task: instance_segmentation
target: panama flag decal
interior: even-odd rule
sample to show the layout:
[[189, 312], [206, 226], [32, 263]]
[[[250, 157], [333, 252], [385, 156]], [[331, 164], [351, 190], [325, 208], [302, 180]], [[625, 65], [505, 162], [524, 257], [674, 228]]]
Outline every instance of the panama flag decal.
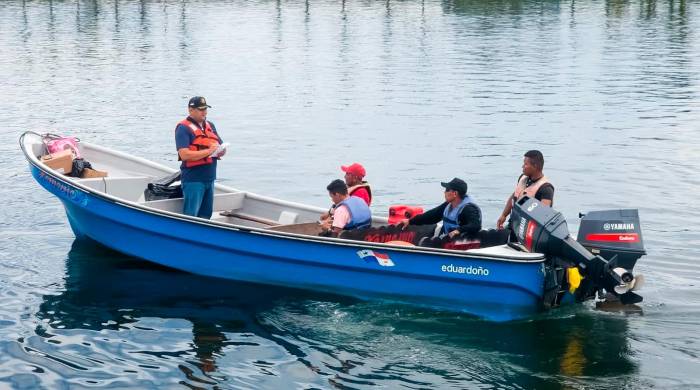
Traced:
[[357, 252], [358, 256], [364, 260], [369, 263], [375, 263], [375, 262], [381, 266], [390, 267], [394, 266], [393, 262], [388, 255], [376, 252], [372, 250], [361, 250]]

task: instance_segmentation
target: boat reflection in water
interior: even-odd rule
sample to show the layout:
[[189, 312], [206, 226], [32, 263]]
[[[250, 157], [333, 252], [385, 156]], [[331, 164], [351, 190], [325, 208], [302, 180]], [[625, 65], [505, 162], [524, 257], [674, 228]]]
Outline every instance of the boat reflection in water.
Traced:
[[[116, 338], [128, 338], [134, 335], [118, 335], [135, 331], [155, 331], [156, 340], [149, 340], [148, 344], [135, 346], [140, 347], [154, 345], [158, 351], [138, 350], [139, 354], [149, 355], [150, 361], [163, 362], [164, 366], [152, 365], [151, 369], [162, 369], [172, 364], [173, 356], [181, 361], [175, 366], [194, 382], [213, 384], [217, 383], [194, 374], [192, 368], [198, 368], [204, 376], [218, 371], [216, 358], [224, 355], [222, 351], [225, 347], [257, 346], [260, 338], [272, 340], [286, 350], [294, 350], [293, 346], [285, 345], [284, 340], [277, 339], [258, 323], [256, 316], [282, 299], [305, 299], [309, 296], [303, 291], [202, 277], [160, 266], [124, 255], [104, 247], [89, 239], [77, 239], [73, 244], [68, 256], [64, 291], [57, 295], [45, 295], [37, 316], [46, 323], [50, 323], [53, 329], [37, 328], [37, 334], [50, 339], [71, 329], [118, 332]], [[174, 325], [167, 324], [169, 320], [186, 320], [191, 326], [191, 341], [183, 344], [181, 338], [167, 335]], [[176, 321], [175, 328], [182, 328], [183, 321]], [[118, 359], [123, 361], [127, 356], [120, 352]], [[227, 335], [241, 335], [233, 341]], [[349, 300], [339, 296], [338, 300]], [[150, 318], [157, 321], [143, 321]]]
[[[637, 371], [627, 337], [629, 317], [593, 312], [587, 306], [575, 306], [568, 310], [545, 313], [525, 321], [491, 323], [455, 313], [424, 310], [409, 306], [359, 301], [346, 297], [201, 277], [140, 261], [109, 250], [89, 240], [76, 240], [68, 254], [65, 290], [59, 294], [44, 296], [37, 316], [51, 325], [49, 329], [37, 328], [37, 334], [55, 343], [71, 344], [66, 338], [73, 328], [98, 332], [90, 341], [96, 343], [107, 334], [113, 339], [134, 344], [139, 356], [148, 356], [151, 365], [135, 364], [136, 369], [179, 370], [180, 374], [168, 373], [170, 377], [179, 375], [199, 384], [231, 384], [237, 370], [257, 370], [258, 377], [276, 377], [291, 386], [305, 376], [306, 383], [318, 385], [340, 382], [369, 371], [380, 374], [389, 365], [402, 364], [415, 348], [443, 351], [456, 360], [443, 363], [443, 367], [422, 367], [404, 375], [420, 377], [423, 370], [442, 377], [446, 384], [457, 378], [492, 384], [509, 383], [538, 387], [576, 384], [575, 377], [598, 376], [603, 384], [608, 377], [612, 386], [615, 377]], [[185, 336], [168, 337], [172, 321], [185, 330]], [[380, 358], [368, 359], [355, 353], [359, 344]], [[136, 354], [122, 352], [114, 361], [128, 361]], [[388, 329], [390, 339], [405, 340], [399, 344], [386, 342], [388, 335], [376, 329]], [[339, 311], [348, 314], [340, 325], [334, 317]], [[146, 341], [138, 332], [149, 332], [156, 338]], [[367, 383], [383, 385], [381, 375]], [[280, 367], [291, 362], [297, 367], [290, 371]], [[319, 311], [318, 306], [331, 306], [330, 312]], [[339, 365], [327, 365], [327, 359], [339, 360]], [[191, 341], [182, 340], [188, 333], [191, 325]], [[514, 369], [504, 373], [503, 364]], [[253, 382], [266, 387], [272, 383]], [[64, 345], [61, 351], [70, 350], [70, 345]], [[490, 365], [487, 361], [496, 361], [502, 364]]]

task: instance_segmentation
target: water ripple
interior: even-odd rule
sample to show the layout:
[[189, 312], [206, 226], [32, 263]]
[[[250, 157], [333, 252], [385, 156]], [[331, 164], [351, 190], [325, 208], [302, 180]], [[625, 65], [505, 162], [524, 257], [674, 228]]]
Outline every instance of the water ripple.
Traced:
[[[698, 339], [699, 233], [695, 223], [700, 215], [691, 198], [700, 191], [700, 151], [697, 43], [699, 5], [693, 2], [630, 1], [589, 2], [520, 0], [391, 2], [143, 1], [30, 2], [10, 0], [0, 2], [0, 37], [0, 51], [0, 85], [5, 93], [4, 133], [9, 141], [0, 144], [2, 177], [0, 198], [0, 388], [106, 388], [370, 388], [697, 388]], [[550, 313], [512, 324], [490, 324], [465, 316], [282, 289], [209, 280], [154, 267], [83, 242], [74, 242], [61, 204], [34, 183], [14, 140], [25, 129], [55, 129], [176, 167], [172, 130], [191, 94], [204, 94], [214, 106], [209, 115], [235, 150], [218, 171], [223, 183], [299, 202], [327, 206], [325, 184], [339, 175], [339, 164], [362, 161], [375, 190], [374, 212], [385, 215], [389, 204], [435, 205], [442, 200], [439, 182], [461, 175], [483, 209], [486, 227], [492, 227], [518, 175], [524, 150], [541, 148], [546, 156], [546, 174], [556, 183], [557, 203], [576, 233], [578, 211], [624, 207], [640, 208], [647, 254], [637, 266], [647, 279], [641, 313], [604, 313], [587, 305]]]

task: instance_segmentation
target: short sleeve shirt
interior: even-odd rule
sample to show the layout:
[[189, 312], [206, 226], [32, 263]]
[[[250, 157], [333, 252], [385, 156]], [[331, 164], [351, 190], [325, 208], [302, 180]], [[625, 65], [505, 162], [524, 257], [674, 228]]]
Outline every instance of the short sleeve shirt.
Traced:
[[[210, 182], [216, 180], [216, 170], [218, 158], [214, 158], [212, 164], [201, 165], [189, 168], [185, 166], [185, 162], [183, 161], [180, 166], [181, 172], [181, 182]], [[178, 124], [175, 131], [176, 149], [188, 148], [194, 139], [194, 135], [189, 127], [181, 124]], [[214, 133], [218, 134], [214, 124], [209, 122]], [[189, 120], [196, 125], [201, 128], [195, 121], [188, 117]]]
[[351, 215], [346, 205], [341, 205], [336, 207], [333, 215], [333, 220], [332, 227], [336, 227], [341, 229], [345, 227], [351, 219]]

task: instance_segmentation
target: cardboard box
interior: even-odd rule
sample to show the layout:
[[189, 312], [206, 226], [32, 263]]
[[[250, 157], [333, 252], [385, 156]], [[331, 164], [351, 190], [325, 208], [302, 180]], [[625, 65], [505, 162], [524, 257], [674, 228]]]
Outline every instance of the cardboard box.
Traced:
[[85, 168], [82, 173], [81, 179], [82, 178], [95, 178], [104, 177], [108, 176], [108, 173], [104, 171], [101, 171], [88, 168]]
[[66, 175], [70, 174], [72, 170], [73, 159], [73, 155], [71, 150], [65, 150], [48, 155], [42, 156], [40, 160], [50, 168]]

